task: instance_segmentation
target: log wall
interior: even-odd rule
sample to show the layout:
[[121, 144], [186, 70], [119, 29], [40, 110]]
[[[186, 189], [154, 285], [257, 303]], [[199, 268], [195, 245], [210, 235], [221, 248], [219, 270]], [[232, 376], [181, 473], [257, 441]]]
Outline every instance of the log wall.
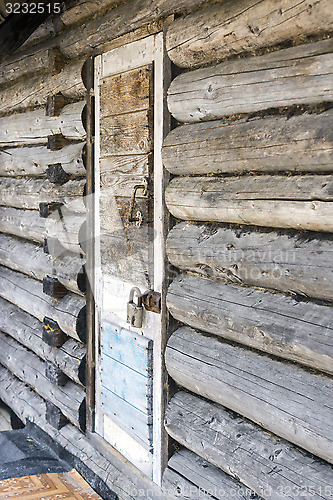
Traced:
[[[169, 498], [221, 498], [235, 495], [238, 486], [227, 481], [238, 481], [245, 497], [246, 486], [261, 498], [289, 498], [295, 498], [302, 488], [318, 500], [332, 471], [331, 430], [325, 426], [333, 419], [333, 409], [329, 403], [333, 386], [331, 329], [333, 296], [330, 284], [333, 270], [331, 193], [333, 161], [333, 139], [330, 131], [333, 105], [332, 68], [333, 58], [332, 17], [327, 15], [327, 2], [263, 1], [242, 0], [238, 2], [226, 1], [211, 4], [174, 20], [168, 28], [166, 45], [169, 57], [180, 69], [169, 87], [168, 106], [177, 124], [163, 142], [163, 164], [173, 176], [165, 192], [167, 207], [176, 220], [167, 240], [167, 254], [175, 276], [167, 292], [167, 308], [179, 325], [168, 341], [165, 357], [168, 373], [184, 392], [178, 392], [169, 403], [165, 423], [168, 432], [183, 448], [172, 456], [165, 472], [163, 485]], [[209, 484], [202, 480], [203, 460], [209, 473]], [[333, 498], [333, 490], [327, 489], [324, 496]]]

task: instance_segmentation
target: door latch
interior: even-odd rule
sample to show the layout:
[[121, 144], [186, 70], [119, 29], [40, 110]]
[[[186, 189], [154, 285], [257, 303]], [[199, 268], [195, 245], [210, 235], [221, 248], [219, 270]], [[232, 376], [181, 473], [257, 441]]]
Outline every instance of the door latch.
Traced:
[[134, 186], [130, 202], [129, 214], [128, 218], [128, 222], [136, 222], [137, 227], [141, 227], [143, 220], [143, 216], [142, 211], [138, 210], [135, 217], [133, 216], [134, 208], [136, 193], [140, 188], [142, 195], [142, 196], [146, 196], [148, 191], [148, 180], [144, 177], [142, 183]]
[[147, 311], [155, 312], [156, 313], [161, 313], [161, 293], [153, 291], [154, 290], [149, 290], [145, 292], [144, 292], [141, 297], [142, 299], [142, 303], [144, 307]]

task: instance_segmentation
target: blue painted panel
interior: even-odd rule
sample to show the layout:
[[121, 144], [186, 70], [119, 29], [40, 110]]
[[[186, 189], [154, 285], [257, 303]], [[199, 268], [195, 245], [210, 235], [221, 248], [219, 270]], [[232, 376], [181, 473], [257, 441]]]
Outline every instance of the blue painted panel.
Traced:
[[103, 322], [102, 327], [102, 352], [138, 372], [147, 376], [151, 375], [152, 371], [152, 361], [153, 341], [141, 335], [139, 335], [124, 328], [118, 328], [106, 322]]
[[144, 412], [151, 412], [152, 384], [152, 379], [144, 376], [119, 362], [105, 355], [102, 355], [101, 362], [101, 377], [102, 385], [106, 387], [114, 393], [140, 410]]
[[150, 447], [152, 440], [152, 417], [145, 413], [140, 411], [108, 390], [108, 389], [102, 386], [102, 406], [105, 413], [121, 427], [133, 437], [139, 440], [148, 447]]

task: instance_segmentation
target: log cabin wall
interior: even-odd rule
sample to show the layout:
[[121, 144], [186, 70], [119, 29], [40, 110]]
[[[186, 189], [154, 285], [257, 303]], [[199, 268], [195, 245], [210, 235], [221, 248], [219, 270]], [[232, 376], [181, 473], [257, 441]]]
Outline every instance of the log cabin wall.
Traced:
[[179, 387], [168, 406], [165, 422], [168, 433], [176, 442], [176, 451], [170, 459], [162, 481], [169, 498], [296, 498], [302, 494], [317, 498], [333, 498], [332, 439], [333, 350], [332, 337], [333, 302], [332, 277], [333, 271], [332, 246], [333, 96], [332, 11], [327, 2], [263, 1], [217, 2], [178, 18], [167, 28], [167, 53], [179, 70], [169, 89], [168, 105], [177, 125], [165, 139], [163, 149], [164, 164], [173, 177], [166, 189], [166, 204], [176, 223], [167, 238], [167, 255], [176, 272], [167, 294], [167, 305], [178, 326], [169, 339], [165, 354], [167, 370]]

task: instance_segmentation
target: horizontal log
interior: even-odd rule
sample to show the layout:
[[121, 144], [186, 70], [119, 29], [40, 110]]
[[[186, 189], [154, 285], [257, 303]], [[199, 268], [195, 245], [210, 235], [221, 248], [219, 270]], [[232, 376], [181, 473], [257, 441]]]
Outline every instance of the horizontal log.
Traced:
[[64, 387], [56, 386], [49, 381], [45, 375], [45, 364], [40, 358], [10, 337], [1, 332], [0, 337], [0, 363], [21, 380], [35, 389], [38, 394], [43, 398], [50, 401], [57, 406], [68, 419], [75, 425], [80, 428], [84, 428], [85, 412], [84, 404], [85, 398], [85, 393], [83, 389], [69, 380]]
[[0, 232], [6, 233], [37, 242], [39, 243], [43, 243], [46, 231], [45, 226], [45, 219], [41, 218], [38, 211], [32, 210], [27, 211], [14, 208], [4, 207], [0, 207]]
[[195, 331], [187, 326], [175, 331], [169, 339], [166, 350], [166, 365], [169, 375], [181, 386], [197, 394], [222, 405], [240, 414], [279, 436], [301, 447], [333, 464], [333, 448], [332, 444], [333, 432], [333, 408], [328, 402], [332, 400], [333, 390], [333, 379], [321, 374], [315, 375], [294, 364], [282, 362], [252, 351], [224, 342], [219, 338]]
[[68, 293], [64, 298], [59, 300], [50, 298], [42, 292], [42, 283], [28, 277], [20, 273], [4, 268], [0, 268], [0, 296], [4, 299], [8, 301], [42, 321], [45, 316], [51, 318], [58, 323], [60, 328], [67, 334], [73, 338], [85, 342], [86, 331], [85, 302], [84, 298], [72, 293]]
[[221, 470], [187, 449], [183, 448], [175, 453], [168, 462], [168, 466], [163, 475], [163, 489], [166, 494], [168, 499], [180, 498], [184, 499], [199, 500], [205, 498], [222, 500], [226, 498], [238, 498], [245, 499], [250, 498], [256, 500], [260, 498], [253, 492]]
[[66, 106], [59, 117], [47, 117], [44, 109], [40, 109], [22, 114], [20, 113], [0, 118], [0, 146], [6, 147], [11, 146], [42, 144], [47, 144], [48, 136], [61, 133], [69, 140], [82, 141], [85, 137], [85, 133], [81, 119], [81, 112], [85, 102], [80, 101]]
[[333, 109], [318, 114], [304, 114], [300, 116], [287, 117], [283, 116], [230, 123], [223, 121], [206, 122], [186, 125], [177, 128], [171, 131], [164, 141], [163, 148], [163, 159], [164, 165], [172, 174], [179, 175], [235, 173], [242, 173], [252, 171], [269, 173], [274, 172], [332, 172], [333, 166], [333, 133], [330, 125], [333, 118]]
[[38, 319], [23, 311], [13, 304], [0, 298], [0, 307], [1, 311], [0, 322], [0, 330], [9, 335], [17, 341], [35, 353], [42, 359], [48, 360], [58, 366], [69, 379], [80, 385], [84, 385], [85, 375], [85, 365], [86, 347], [80, 342], [69, 338], [60, 348], [52, 348], [45, 343], [42, 338], [42, 324]]
[[55, 18], [49, 17], [41, 24], [38, 27], [22, 45], [22, 48], [29, 47], [36, 44], [42, 40], [51, 36], [55, 34], [55, 29], [54, 24]]
[[[86, 218], [85, 215], [79, 213], [71, 212], [64, 207], [50, 215], [46, 220], [46, 229], [47, 239], [52, 238], [58, 240], [64, 249], [79, 254], [84, 252], [84, 246], [86, 238], [85, 223]], [[61, 257], [63, 251], [55, 246], [53, 250], [49, 248], [50, 253], [55, 257]]]
[[46, 408], [44, 399], [43, 399], [30, 387], [13, 375], [8, 369], [1, 365], [0, 366], [0, 398], [25, 424], [28, 420], [37, 424], [44, 418]]
[[156, 0], [148, 2], [145, 0], [130, 0], [108, 11], [101, 17], [88, 20], [84, 25], [84, 31], [80, 25], [70, 29], [59, 41], [59, 46], [63, 54], [69, 58], [76, 57], [83, 54], [91, 54], [96, 49], [107, 42], [132, 31], [146, 24], [168, 16], [172, 14], [186, 12], [205, 4], [209, 0], [171, 0], [166, 3], [164, 0]]
[[174, 318], [190, 326], [277, 356], [297, 362], [333, 374], [332, 307], [313, 303], [301, 302], [286, 296], [265, 291], [235, 285], [218, 280], [188, 275], [183, 277], [176, 278], [169, 287], [167, 298], [167, 303], [169, 310]]
[[58, 74], [52, 74], [52, 72], [36, 75], [18, 82], [0, 91], [0, 115], [8, 114], [14, 112], [18, 112], [43, 106], [46, 106], [48, 95], [60, 92], [66, 97], [76, 100], [84, 99], [85, 93], [85, 89], [81, 77], [81, 70], [85, 60], [80, 60], [72, 64], [67, 64]]
[[44, 177], [49, 165], [60, 163], [63, 169], [69, 177], [85, 176], [86, 174], [82, 159], [82, 155], [83, 143], [74, 143], [65, 147], [58, 151], [51, 151], [44, 146], [28, 148], [10, 148], [10, 155], [4, 154], [0, 154], [0, 175], [11, 177], [25, 176], [34, 177]]
[[251, 224], [261, 226], [302, 229], [329, 232], [333, 231], [332, 208], [332, 180], [330, 176], [269, 176], [217, 177], [183, 177], [173, 179], [166, 188], [165, 198], [168, 209], [176, 217], [184, 220], [222, 222], [228, 222], [240, 224]]
[[56, 201], [70, 206], [73, 211], [80, 212], [84, 212], [85, 208], [83, 200], [85, 179], [79, 180], [70, 180], [64, 184], [59, 186], [45, 179], [28, 179], [0, 178], [0, 204], [4, 206], [9, 206], [18, 208], [33, 209], [38, 210], [40, 202], [44, 203]]
[[43, 251], [43, 248], [32, 243], [3, 234], [0, 234], [0, 265], [8, 267], [16, 271], [19, 271], [35, 279], [42, 281], [46, 275], [53, 275], [67, 288], [77, 293], [82, 294], [85, 290], [85, 273], [83, 268], [85, 261], [75, 254], [67, 252], [61, 255], [59, 259], [54, 259]]
[[184, 73], [174, 79], [168, 91], [168, 103], [170, 112], [179, 122], [194, 122], [218, 119], [224, 116], [247, 113], [252, 113], [268, 109], [296, 105], [314, 105], [326, 101], [332, 100], [333, 82], [332, 74], [333, 70], [332, 39], [290, 48], [256, 57], [250, 57], [246, 59], [238, 59], [221, 63], [215, 66]]
[[284, 231], [262, 231], [240, 228], [230, 228], [208, 224], [198, 225], [183, 222], [178, 224], [169, 232], [167, 240], [167, 253], [169, 261], [175, 266], [183, 270], [191, 271], [205, 275], [229, 280], [233, 282], [290, 292], [312, 297], [323, 300], [333, 300], [333, 280], [332, 249], [333, 237], [328, 234], [288, 232]]
[[303, 40], [308, 36], [322, 34], [333, 30], [333, 16], [329, 8], [330, 0], [320, 0], [314, 4], [311, 0], [306, 0], [300, 3], [293, 0], [284, 0], [278, 4], [272, 0], [265, 0], [258, 3], [256, 0], [244, 0], [235, 3], [229, 0], [206, 8], [177, 19], [169, 26], [166, 41], [168, 55], [175, 64], [183, 68], [194, 68], [202, 65], [213, 64], [236, 54], [250, 52], [292, 40]]
[[74, 6], [69, 6], [59, 15], [59, 19], [64, 26], [70, 26], [78, 22], [91, 17], [102, 12], [107, 8], [110, 9], [119, 4], [119, 0], [80, 0], [79, 4], [78, 2], [73, 2]]
[[243, 483], [262, 497], [274, 500], [295, 498], [303, 491], [308, 492], [312, 499], [333, 499], [333, 493], [329, 487], [323, 496], [323, 489], [333, 481], [333, 469], [328, 463], [261, 429], [260, 427], [223, 408], [185, 392], [178, 392], [171, 400], [168, 406], [166, 414], [166, 429], [170, 436], [186, 447], [206, 460]]

